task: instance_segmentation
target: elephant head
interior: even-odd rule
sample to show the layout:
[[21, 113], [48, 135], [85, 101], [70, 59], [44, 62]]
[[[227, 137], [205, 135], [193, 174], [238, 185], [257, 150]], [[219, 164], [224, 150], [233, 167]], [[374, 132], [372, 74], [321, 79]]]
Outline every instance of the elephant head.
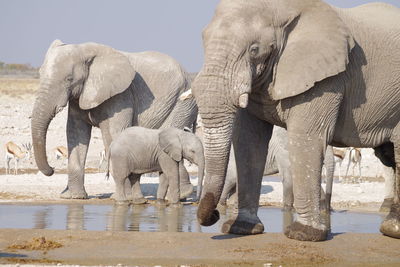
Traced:
[[67, 105], [69, 101], [74, 100], [78, 102], [81, 109], [88, 110], [96, 107], [111, 97], [124, 91], [129, 87], [136, 73], [130, 64], [129, 60], [121, 53], [109, 47], [93, 43], [76, 44], [63, 44], [60, 40], [55, 40], [51, 45], [47, 52], [44, 62], [40, 69], [40, 83], [32, 114], [32, 119], [31, 123], [33, 144], [35, 159], [38, 167], [40, 171], [49, 176], [53, 174], [53, 170], [48, 164], [46, 152], [46, 137], [48, 126], [55, 115], [59, 112]]
[[231, 0], [222, 0], [219, 4], [212, 20], [203, 32], [203, 43], [205, 54], [204, 65], [193, 83], [192, 88], [204, 126], [204, 144], [206, 159], [206, 176], [204, 188], [197, 215], [199, 222], [203, 225], [212, 225], [220, 218], [216, 209], [224, 184], [229, 156], [234, 121], [237, 110], [261, 101], [274, 105], [282, 100], [299, 95], [313, 87], [315, 83], [344, 71], [349, 61], [349, 54], [354, 45], [354, 41], [348, 29], [331, 6], [319, 0], [257, 0], [253, 1]]
[[202, 188], [203, 176], [204, 178], [205, 161], [203, 147], [201, 140], [194, 134], [190, 132], [185, 131], [174, 128], [168, 128], [161, 131], [159, 135], [159, 144], [162, 150], [166, 153], [173, 159], [178, 162], [182, 160], [182, 158], [186, 159], [198, 166], [198, 178], [197, 195], [197, 199], [199, 199], [201, 194]]

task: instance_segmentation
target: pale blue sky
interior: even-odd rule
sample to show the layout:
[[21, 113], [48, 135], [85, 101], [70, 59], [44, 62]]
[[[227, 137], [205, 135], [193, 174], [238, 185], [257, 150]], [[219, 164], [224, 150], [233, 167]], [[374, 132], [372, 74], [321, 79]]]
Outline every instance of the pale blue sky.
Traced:
[[[201, 32], [204, 26], [210, 21], [218, 1], [214, 0], [0, 0], [0, 61], [8, 63], [29, 63], [36, 67], [41, 65], [46, 51], [53, 39], [60, 39], [66, 43], [78, 43], [90, 41], [106, 44], [120, 50], [135, 52], [135, 51], [154, 50], [166, 53], [177, 59], [190, 72], [198, 71], [201, 67], [203, 59]], [[340, 7], [350, 7], [369, 2], [376, 2], [371, 0], [327, 0], [327, 2]], [[384, 0], [386, 2], [400, 7], [400, 0]]]

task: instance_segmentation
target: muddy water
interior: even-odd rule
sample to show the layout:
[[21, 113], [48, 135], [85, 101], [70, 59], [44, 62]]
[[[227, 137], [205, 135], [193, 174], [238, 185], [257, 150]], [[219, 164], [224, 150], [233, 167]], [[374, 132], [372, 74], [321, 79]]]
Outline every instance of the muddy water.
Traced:
[[[186, 205], [180, 208], [164, 207], [162, 208], [150, 205], [137, 206], [80, 204], [62, 205], [11, 205], [1, 204], [0, 209], [0, 228], [52, 229], [98, 230], [103, 231], [133, 231], [152, 232], [156, 231], [167, 232], [198, 232], [219, 233], [221, 225], [230, 214], [229, 209], [225, 214], [221, 214], [221, 220], [216, 224], [210, 227], [201, 227], [196, 221], [196, 206]], [[381, 214], [346, 212], [333, 212], [330, 218], [332, 233], [352, 232], [357, 233], [378, 233], [380, 224], [385, 215]], [[265, 226], [266, 232], [282, 232], [283, 228], [293, 219], [293, 215], [278, 208], [270, 208], [260, 207], [258, 215]]]

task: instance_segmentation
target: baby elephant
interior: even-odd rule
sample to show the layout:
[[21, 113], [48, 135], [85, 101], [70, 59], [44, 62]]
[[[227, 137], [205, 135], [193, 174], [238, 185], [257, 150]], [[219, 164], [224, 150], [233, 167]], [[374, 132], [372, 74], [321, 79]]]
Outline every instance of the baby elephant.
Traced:
[[[159, 179], [159, 184], [157, 192], [157, 200], [163, 201], [169, 188], [169, 202], [174, 204], [179, 203], [180, 193], [179, 163], [185, 158], [198, 166], [198, 176], [197, 199], [200, 196], [205, 164], [203, 147], [199, 138], [192, 133], [174, 128], [158, 129], [151, 129], [134, 126], [126, 129], [111, 143], [108, 154], [108, 158], [109, 166], [107, 172], [107, 177], [110, 169], [116, 185], [116, 192], [114, 197], [117, 202], [124, 202], [128, 200], [125, 194], [124, 186], [126, 179], [130, 179], [132, 185], [139, 183], [140, 175], [146, 173], [158, 171], [162, 172]], [[132, 186], [132, 195], [134, 192], [134, 186]]]

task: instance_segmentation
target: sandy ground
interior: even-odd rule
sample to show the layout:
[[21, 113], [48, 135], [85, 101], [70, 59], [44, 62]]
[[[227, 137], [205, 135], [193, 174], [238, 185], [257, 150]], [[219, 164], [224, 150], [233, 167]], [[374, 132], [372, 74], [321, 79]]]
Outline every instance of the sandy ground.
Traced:
[[[243, 236], [196, 233], [185, 233], [105, 232], [2, 229], [0, 233], [0, 263], [7, 264], [72, 264], [95, 265], [164, 266], [265, 266], [269, 263], [276, 266], [400, 266], [400, 241], [383, 236], [371, 234], [338, 234], [328, 241], [316, 243], [294, 241], [286, 238], [281, 234], [266, 234], [251, 236]], [[33, 239], [44, 237], [44, 241], [40, 244]], [[54, 243], [63, 247], [52, 249]], [[17, 249], [24, 246], [26, 249]]]
[[[58, 230], [0, 229], [0, 264], [63, 264], [104, 265], [177, 266], [181, 265], [200, 266], [268, 266], [268, 262], [275, 266], [308, 265], [329, 266], [400, 266], [400, 241], [377, 234], [335, 234], [327, 242], [313, 243], [300, 242], [287, 239], [283, 234], [266, 233], [261, 235], [240, 237], [231, 235], [196, 233], [180, 233], [106, 232]], [[5, 203], [16, 202], [20, 203], [65, 202], [77, 203], [75, 200], [60, 200], [59, 195], [66, 185], [67, 179], [65, 172], [66, 160], [55, 160], [54, 147], [61, 145], [66, 146], [65, 125], [67, 113], [64, 109], [52, 122], [49, 128], [47, 145], [50, 164], [56, 168], [58, 174], [48, 178], [37, 171], [32, 158], [21, 159], [20, 165], [23, 169], [20, 175], [4, 175], [4, 149], [0, 149], [0, 179], [0, 202]], [[0, 77], [0, 144], [10, 141], [20, 144], [30, 142], [30, 115], [34, 100], [34, 92], [38, 84], [38, 80], [13, 80]], [[332, 200], [334, 209], [360, 210], [376, 212], [384, 197], [384, 185], [382, 177], [382, 167], [370, 149], [363, 149], [362, 174], [366, 181], [358, 184], [334, 183]], [[114, 184], [112, 180], [106, 180], [103, 173], [87, 173], [85, 183], [90, 200], [82, 200], [87, 203], [96, 202], [112, 203], [109, 197], [114, 191]], [[260, 205], [280, 205], [282, 198], [282, 185], [280, 181], [271, 179], [263, 182]], [[100, 130], [93, 129], [87, 164], [88, 172], [97, 172], [99, 155], [103, 148]], [[158, 181], [158, 177], [143, 177], [142, 182], [143, 193], [150, 198], [154, 197]], [[39, 242], [39, 248], [43, 248], [50, 242], [58, 242], [63, 247], [29, 250], [31, 242]], [[341, 165], [340, 172], [344, 175], [348, 161], [347, 156]], [[197, 179], [194, 175], [191, 180], [193, 184], [197, 185]], [[339, 174], [339, 163], [335, 175]], [[354, 174], [358, 174], [357, 167]]]

